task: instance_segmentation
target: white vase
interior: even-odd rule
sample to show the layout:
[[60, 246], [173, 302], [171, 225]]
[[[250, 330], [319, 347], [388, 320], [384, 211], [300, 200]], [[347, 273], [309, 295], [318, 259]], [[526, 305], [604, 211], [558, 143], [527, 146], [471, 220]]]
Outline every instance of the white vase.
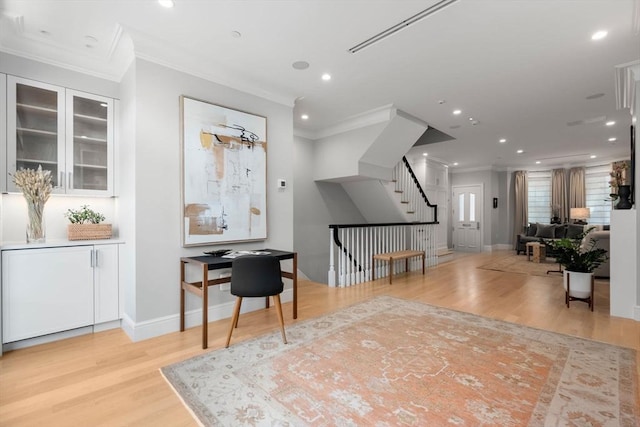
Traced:
[[576, 272], [564, 270], [563, 275], [564, 289], [566, 293], [567, 289], [567, 275], [570, 274], [570, 289], [569, 296], [576, 298], [589, 298], [591, 295], [591, 285], [593, 273]]

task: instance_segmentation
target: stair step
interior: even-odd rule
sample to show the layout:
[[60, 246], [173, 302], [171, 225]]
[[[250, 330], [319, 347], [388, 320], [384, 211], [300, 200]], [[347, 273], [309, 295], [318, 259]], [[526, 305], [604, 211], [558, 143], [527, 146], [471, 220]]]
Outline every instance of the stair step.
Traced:
[[405, 213], [410, 214], [415, 214], [415, 211], [408, 211]]
[[395, 190], [395, 193], [403, 193], [403, 191], [401, 190]]
[[402, 204], [407, 204], [410, 202], [408, 201], [401, 201]]

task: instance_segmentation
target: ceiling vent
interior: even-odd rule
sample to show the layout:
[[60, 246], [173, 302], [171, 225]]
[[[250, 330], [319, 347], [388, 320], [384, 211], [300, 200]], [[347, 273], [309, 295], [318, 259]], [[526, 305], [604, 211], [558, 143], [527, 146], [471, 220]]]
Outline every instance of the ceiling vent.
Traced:
[[454, 3], [459, 0], [441, 0], [431, 6], [391, 27], [377, 34], [347, 50], [351, 53], [356, 53], [361, 50], [384, 39], [409, 26], [416, 23], [426, 17]]

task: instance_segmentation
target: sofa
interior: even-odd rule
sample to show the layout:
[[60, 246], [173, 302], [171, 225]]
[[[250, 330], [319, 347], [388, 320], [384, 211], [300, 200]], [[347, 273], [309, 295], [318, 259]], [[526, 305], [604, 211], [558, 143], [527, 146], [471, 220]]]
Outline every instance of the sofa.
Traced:
[[530, 223], [523, 234], [517, 234], [516, 250], [518, 255], [521, 253], [526, 253], [526, 244], [530, 242], [540, 242], [568, 237], [569, 238], [577, 238], [585, 229], [591, 227], [577, 224], [552, 224]]
[[[590, 225], [568, 224], [548, 224], [532, 223], [526, 228], [525, 233], [517, 235], [517, 244], [516, 248], [518, 256], [521, 252], [526, 254], [526, 243], [531, 242], [542, 242], [566, 237], [571, 238], [576, 238], [585, 230], [592, 229], [584, 238], [582, 242], [582, 246], [590, 245], [591, 240], [595, 241], [595, 248], [603, 248], [607, 250], [607, 254], [609, 257], [610, 239], [610, 231], [608, 225]], [[606, 278], [610, 278], [610, 262], [608, 259], [594, 271], [594, 277]], [[553, 257], [553, 253], [547, 252], [548, 256]]]

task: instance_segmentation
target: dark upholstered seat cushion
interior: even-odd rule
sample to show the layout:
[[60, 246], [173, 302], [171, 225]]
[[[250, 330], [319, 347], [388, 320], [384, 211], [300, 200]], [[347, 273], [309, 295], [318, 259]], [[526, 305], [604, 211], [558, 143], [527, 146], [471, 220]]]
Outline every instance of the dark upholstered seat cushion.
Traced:
[[555, 231], [555, 235], [553, 236], [557, 239], [560, 239], [565, 237], [567, 226], [566, 224], [556, 224]]
[[550, 224], [543, 224], [537, 223], [537, 231], [535, 237], [542, 238], [555, 238], [555, 233], [556, 225]]
[[230, 293], [233, 295], [241, 297], [261, 297], [277, 295], [283, 291], [283, 283], [281, 277], [280, 261], [275, 257], [268, 255], [243, 255], [233, 260]]
[[575, 224], [568, 224], [567, 229], [566, 237], [571, 239], [575, 239], [579, 237], [579, 235], [583, 232], [584, 228], [584, 226], [583, 225]]

